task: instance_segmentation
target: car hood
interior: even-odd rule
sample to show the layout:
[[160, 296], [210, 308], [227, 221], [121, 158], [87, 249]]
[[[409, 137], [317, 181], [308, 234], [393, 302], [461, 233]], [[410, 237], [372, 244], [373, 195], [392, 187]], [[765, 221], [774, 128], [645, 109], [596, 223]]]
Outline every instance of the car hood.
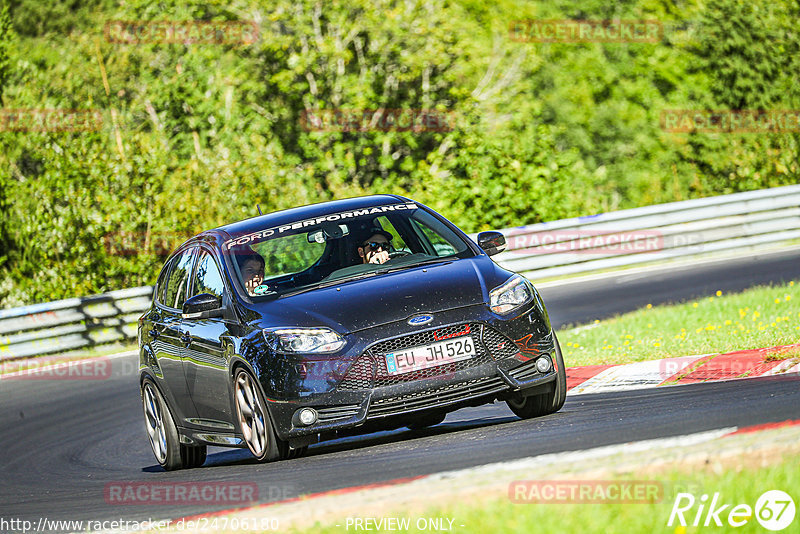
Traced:
[[343, 333], [354, 332], [405, 319], [415, 314], [425, 312], [433, 313], [444, 310], [480, 304], [488, 302], [488, 291], [505, 281], [512, 273], [498, 267], [486, 255], [473, 258], [455, 260], [448, 263], [427, 265], [353, 281], [344, 281], [340, 284], [278, 299], [258, 306], [257, 311], [262, 315], [261, 326], [327, 326]]

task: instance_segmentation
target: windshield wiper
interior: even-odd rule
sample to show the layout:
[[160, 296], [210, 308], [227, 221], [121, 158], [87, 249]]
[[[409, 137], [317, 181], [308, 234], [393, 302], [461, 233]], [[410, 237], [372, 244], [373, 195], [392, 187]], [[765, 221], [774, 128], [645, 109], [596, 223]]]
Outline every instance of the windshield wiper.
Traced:
[[383, 274], [396, 271], [425, 265], [436, 264], [447, 264], [452, 262], [452, 259], [440, 258], [433, 258], [429, 259], [416, 262], [394, 266], [383, 269], [377, 271], [377, 273]]
[[303, 293], [316, 289], [330, 287], [345, 282], [373, 276], [381, 272], [382, 271], [371, 271], [346, 277], [339, 278], [332, 280], [323, 281], [281, 294], [278, 298], [289, 296], [291, 296]]
[[331, 280], [323, 281], [280, 294], [278, 298], [292, 296], [314, 290], [333, 286], [342, 283], [407, 269], [424, 265], [450, 263], [454, 260], [443, 258], [432, 258], [404, 265], [393, 266], [369, 271]]

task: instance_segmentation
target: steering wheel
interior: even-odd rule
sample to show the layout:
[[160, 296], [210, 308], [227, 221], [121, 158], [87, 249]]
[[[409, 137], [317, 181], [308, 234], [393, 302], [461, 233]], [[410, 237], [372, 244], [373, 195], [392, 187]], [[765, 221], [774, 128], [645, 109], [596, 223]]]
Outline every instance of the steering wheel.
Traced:
[[409, 255], [412, 254], [408, 251], [402, 250], [398, 250], [389, 253], [389, 260]]

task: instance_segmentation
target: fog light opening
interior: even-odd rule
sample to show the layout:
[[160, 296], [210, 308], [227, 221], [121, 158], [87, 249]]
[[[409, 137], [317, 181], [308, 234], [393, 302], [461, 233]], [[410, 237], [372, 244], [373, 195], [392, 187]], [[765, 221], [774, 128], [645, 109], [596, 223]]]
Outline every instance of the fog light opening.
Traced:
[[543, 357], [538, 358], [536, 362], [536, 366], [537, 370], [541, 373], [545, 373], [549, 371], [552, 367], [550, 359], [546, 356], [541, 356]]
[[316, 422], [317, 420], [317, 413], [314, 409], [310, 408], [302, 408], [298, 413], [298, 419], [301, 424], [308, 426]]

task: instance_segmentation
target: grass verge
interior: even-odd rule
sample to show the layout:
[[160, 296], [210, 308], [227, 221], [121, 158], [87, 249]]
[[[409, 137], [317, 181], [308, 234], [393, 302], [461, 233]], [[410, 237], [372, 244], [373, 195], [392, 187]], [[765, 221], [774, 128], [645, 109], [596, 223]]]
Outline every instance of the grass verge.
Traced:
[[598, 364], [619, 364], [678, 356], [723, 352], [791, 344], [800, 341], [800, 284], [793, 281], [786, 285], [754, 288], [735, 294], [723, 294], [720, 290], [713, 296], [679, 304], [646, 307], [608, 320], [561, 331], [559, 337], [567, 367]]
[[[421, 514], [408, 515], [400, 512], [382, 518], [410, 519], [410, 527], [405, 532], [430, 532], [434, 524], [452, 525], [450, 530], [455, 533], [550, 532], [621, 534], [636, 532], [683, 534], [712, 531], [745, 533], [766, 531], [754, 515], [748, 517], [746, 512], [733, 520], [746, 521], [744, 525], [735, 528], [728, 523], [730, 511], [739, 504], [748, 505], [753, 514], [760, 512], [763, 517], [769, 514], [759, 502], [759, 496], [770, 490], [780, 490], [789, 494], [798, 506], [800, 494], [800, 473], [797, 469], [797, 459], [791, 456], [787, 456], [774, 465], [720, 469], [693, 470], [689, 473], [684, 469], [676, 468], [646, 480], [638, 476], [612, 477], [603, 482], [615, 481], [621, 484], [656, 484], [662, 488], [656, 499], [641, 504], [635, 503], [607, 502], [574, 504], [534, 503], [515, 504], [507, 497], [477, 503], [466, 503], [452, 507], [431, 507]], [[668, 523], [679, 492], [691, 493], [696, 503], [682, 514], [687, 526], [681, 526], [677, 514], [670, 527]], [[361, 531], [343, 519], [338, 526], [317, 526], [311, 530], [291, 530], [298, 533], [336, 533]], [[723, 526], [717, 526], [711, 517], [708, 526], [703, 526], [715, 492], [719, 494], [716, 508], [729, 504], [718, 516]], [[797, 532], [800, 511], [784, 532]], [[698, 520], [698, 526], [693, 525], [704, 494], [708, 496]], [[773, 503], [767, 506], [777, 514], [783, 505]], [[372, 527], [375, 532], [388, 532], [391, 528], [378, 528]], [[678, 505], [683, 506], [690, 502], [684, 496]]]

